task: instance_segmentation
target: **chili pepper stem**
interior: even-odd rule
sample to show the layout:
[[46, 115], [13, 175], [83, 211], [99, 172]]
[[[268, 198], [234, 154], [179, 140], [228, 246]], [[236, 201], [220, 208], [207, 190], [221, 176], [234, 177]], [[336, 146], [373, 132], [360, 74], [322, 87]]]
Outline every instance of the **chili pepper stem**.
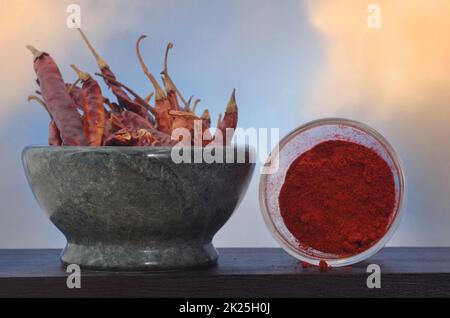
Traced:
[[194, 114], [195, 112], [197, 107], [201, 100], [202, 99], [196, 99], [193, 106], [192, 111]]
[[83, 40], [91, 52], [94, 56], [96, 60], [98, 66], [101, 70], [102, 69], [109, 66], [108, 65], [100, 56], [90, 42], [87, 37], [81, 29], [82, 28], [77, 28]]
[[215, 127], [219, 127], [222, 120], [222, 113], [219, 113], [218, 117], [217, 126]]
[[187, 103], [190, 108], [190, 106], [191, 102], [194, 96], [195, 95], [191, 95], [188, 100]]
[[173, 82], [170, 78], [169, 76], [168, 78], [172, 84], [175, 89], [175, 91], [180, 98], [188, 111], [190, 110], [190, 107], [185, 99], [181, 93]]
[[166, 48], [165, 53], [164, 64], [164, 68], [162, 72], [164, 75], [168, 76], [168, 56], [169, 50], [173, 48], [173, 43], [171, 42], [169, 42]]
[[44, 107], [44, 108], [47, 112], [49, 115], [51, 119], [52, 117], [50, 111], [48, 109], [47, 105], [44, 100], [39, 97], [35, 95], [29, 95], [27, 99], [29, 103], [30, 102], [33, 101], [33, 100], [37, 102]]
[[148, 103], [149, 103], [154, 94], [154, 92], [152, 92], [146, 96], [144, 100]]
[[74, 88], [81, 80], [80, 78], [77, 78], [70, 86], [67, 91], [69, 93], [70, 95], [70, 93]]
[[141, 67], [143, 71], [149, 79], [154, 87], [155, 91], [155, 100], [161, 100], [167, 97], [165, 93], [162, 89], [159, 84], [149, 70], [144, 61], [141, 54], [140, 49], [140, 42], [148, 36], [145, 35], [141, 35], [138, 39], [136, 43], [136, 51], [139, 62]]
[[40, 51], [35, 48], [35, 47], [31, 45], [27, 45], [26, 47], [29, 51], [30, 50], [34, 57], [34, 59], [36, 59], [43, 55], [44, 54], [46, 53], [41, 51]]
[[27, 99], [29, 103], [30, 102], [33, 100], [37, 102], [43, 106], [43, 107], [47, 109], [47, 107], [46, 103], [43, 101], [44, 100], [35, 95], [29, 95]]
[[169, 42], [167, 46], [165, 51], [164, 64], [164, 68], [162, 72], [160, 73], [164, 75], [164, 79], [167, 91], [172, 90], [174, 90], [178, 96], [179, 96], [185, 106], [186, 110], [190, 112], [190, 106], [176, 86], [169, 75], [168, 70], [168, 58], [169, 50], [173, 48], [173, 43]]
[[89, 74], [85, 72], [80, 70], [76, 65], [72, 64], [69, 66], [74, 70], [81, 81], [87, 81], [90, 77], [90, 75]]
[[150, 105], [140, 96], [133, 90], [126, 85], [112, 78], [99, 73], [95, 73], [95, 75], [99, 76], [121, 87], [127, 91], [132, 95], [140, 102], [154, 115], [155, 115], [155, 111], [153, 107]]

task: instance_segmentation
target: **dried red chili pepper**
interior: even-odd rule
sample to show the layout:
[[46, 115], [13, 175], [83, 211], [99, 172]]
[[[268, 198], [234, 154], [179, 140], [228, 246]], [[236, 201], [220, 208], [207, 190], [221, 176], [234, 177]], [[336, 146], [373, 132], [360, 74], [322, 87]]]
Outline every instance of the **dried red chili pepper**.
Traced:
[[78, 78], [72, 83], [66, 83], [66, 85], [67, 91], [74, 101], [78, 109], [82, 110], [82, 96], [81, 89], [78, 85], [80, 81], [80, 79]]
[[126, 127], [132, 130], [137, 130], [141, 128], [144, 129], [149, 129], [154, 128], [152, 124], [145, 120], [140, 116], [132, 112], [128, 111], [124, 111], [118, 115], [121, 121], [125, 126]]
[[115, 131], [112, 124], [111, 113], [109, 112], [105, 112], [105, 126], [103, 132], [103, 138], [102, 140], [104, 141], [110, 137]]
[[115, 131], [125, 128], [131, 131], [135, 131], [142, 128], [145, 129], [150, 129], [154, 127], [150, 123], [146, 121], [140, 116], [132, 112], [128, 111], [124, 111], [116, 114], [111, 114], [111, 122], [112, 126]]
[[49, 111], [48, 110], [47, 106], [43, 100], [36, 96], [32, 95], [31, 94], [28, 98], [29, 102], [33, 100], [37, 102], [45, 108], [49, 115], [51, 120], [50, 119], [49, 128], [49, 145], [54, 146], [59, 146], [63, 143], [62, 142], [59, 130]]
[[118, 114], [112, 113], [110, 116], [110, 121], [112, 129], [112, 133], [114, 133], [120, 130], [125, 128], [130, 129], [126, 127], [126, 126], [122, 121], [120, 114]]
[[[101, 71], [99, 75], [112, 90], [120, 104], [112, 103], [101, 95], [101, 90], [97, 82], [89, 76], [77, 70], [79, 75], [83, 78], [83, 87], [77, 86], [79, 79], [74, 84], [65, 84], [66, 90], [63, 99], [66, 104], [70, 103], [72, 107], [71, 113], [67, 113], [67, 104], [61, 110], [50, 106], [50, 116], [55, 118], [56, 126], [51, 129], [58, 128], [60, 124], [65, 124], [63, 114], [78, 118], [78, 122], [82, 122], [81, 131], [76, 134], [80, 140], [68, 140], [62, 130], [63, 145], [88, 143], [92, 145], [108, 144], [123, 145], [172, 145], [177, 142], [172, 140], [170, 135], [173, 129], [186, 128], [191, 132], [191, 144], [198, 145], [197, 137], [203, 137], [201, 145], [205, 146], [212, 140], [209, 131], [211, 119], [207, 108], [200, 117], [194, 115], [200, 99], [195, 100], [192, 110], [190, 104], [193, 97], [186, 101], [173, 82], [168, 71], [168, 54], [174, 44], [170, 43], [166, 46], [164, 61], [164, 68], [161, 73], [166, 92], [162, 89], [145, 64], [140, 52], [140, 43], [145, 36], [139, 37], [136, 43], [136, 51], [141, 67], [151, 82], [155, 90], [155, 108], [149, 104], [152, 94], [142, 98], [131, 89], [124, 84], [119, 82], [107, 64], [96, 52], [80, 28], [80, 34], [94, 56]], [[219, 119], [218, 131], [225, 131], [229, 128], [235, 128], [237, 121], [237, 109], [233, 92], [224, 117]], [[37, 61], [48, 57], [53, 64], [60, 79], [54, 94], [58, 95], [61, 87], [62, 78], [55, 64], [47, 54], [39, 52], [33, 48]], [[74, 122], [73, 118], [68, 118], [68, 128], [72, 128]], [[42, 82], [38, 75], [37, 84], [45, 86], [49, 84]], [[216, 143], [226, 145], [227, 141], [220, 142], [217, 137]], [[184, 104], [184, 108], [179, 104], [178, 97]], [[47, 98], [45, 89], [42, 95]], [[128, 94], [134, 96], [133, 101]], [[83, 133], [83, 125], [85, 131], [86, 137]], [[201, 129], [201, 134], [196, 130]]]
[[141, 104], [132, 100], [121, 87], [117, 86], [115, 82], [114, 82], [109, 79], [116, 79], [115, 75], [112, 71], [107, 63], [100, 56], [95, 49], [91, 44], [87, 37], [81, 29], [82, 28], [78, 28], [78, 30], [88, 48], [94, 56], [96, 60], [98, 66], [101, 72], [104, 76], [105, 82], [111, 89], [113, 93], [117, 98], [118, 101], [121, 106], [134, 112], [135, 112], [145, 118], [148, 118], [149, 115], [144, 105]]
[[[191, 138], [190, 144], [195, 145], [202, 145], [204, 146], [211, 142], [211, 136], [209, 133], [209, 128], [207, 125], [207, 120], [197, 116], [191, 112], [179, 111], [175, 111], [171, 110], [169, 113], [173, 119], [172, 127], [172, 131], [178, 128], [183, 128], [189, 130]], [[195, 131], [196, 127], [196, 121], [200, 124], [201, 131], [196, 133]], [[195, 140], [200, 138], [202, 140]]]
[[133, 138], [137, 141], [135, 141], [135, 146], [160, 146], [160, 143], [151, 133], [144, 129], [139, 129], [133, 134]]
[[61, 146], [62, 144], [62, 142], [59, 130], [54, 120], [52, 118], [49, 125], [49, 145], [54, 146]]
[[60, 72], [55, 62], [47, 53], [39, 51], [32, 46], [26, 46], [33, 53], [34, 59], [34, 67], [39, 83], [40, 88], [48, 109], [60, 132], [63, 145], [86, 145], [88, 140], [84, 137], [82, 122], [80, 115], [77, 111], [74, 103], [68, 92]]
[[105, 139], [104, 144], [106, 146], [131, 146], [132, 144], [132, 137], [131, 132], [126, 128], [124, 128], [112, 134]]
[[[139, 102], [139, 104], [145, 105], [145, 106], [153, 115], [157, 114], [155, 112], [155, 108], [150, 105], [146, 100], [139, 96], [136, 92], [126, 85], [118, 81], [117, 79], [111, 78], [99, 73], [95, 73], [96, 75], [101, 77], [110, 82], [124, 89], [136, 98], [134, 99]], [[153, 119], [154, 118], [150, 117], [145, 118], [147, 119], [152, 123], [153, 123]]]
[[140, 52], [140, 44], [143, 39], [146, 38], [146, 35], [141, 35], [138, 39], [136, 43], [136, 51], [137, 55], [141, 68], [146, 75], [149, 79], [153, 86], [155, 91], [155, 107], [154, 112], [155, 118], [157, 125], [158, 130], [167, 134], [171, 134], [172, 120], [168, 113], [171, 108], [171, 105], [166, 94], [149, 70], [144, 61]]
[[140, 129], [136, 130], [131, 130], [127, 128], [123, 128], [110, 136], [105, 140], [105, 145], [108, 146], [173, 146], [175, 143], [175, 141], [171, 140], [170, 136], [159, 131], [153, 128]]
[[114, 102], [110, 102], [108, 98], [104, 98], [104, 104], [106, 104], [111, 111], [115, 113], [119, 113], [123, 111], [123, 110], [118, 104]]
[[[152, 128], [146, 128], [137, 130], [142, 132], [140, 134], [144, 133], [141, 131], [143, 130], [147, 131], [142, 135], [145, 137], [141, 137], [139, 138], [147, 139], [150, 137], [156, 140], [157, 142], [152, 143], [152, 145], [165, 146], [172, 146], [176, 144], [176, 141], [171, 139], [171, 136], [167, 134], [161, 132], [156, 129]], [[137, 145], [145, 146], [149, 145], [147, 140], [143, 140], [139, 141], [139, 139]]]
[[302, 247], [308, 247], [323, 253], [328, 253], [341, 257], [345, 257], [361, 253], [375, 244], [384, 236], [391, 222], [395, 204], [395, 185], [392, 172], [385, 160], [373, 150], [362, 145], [347, 141], [331, 140], [321, 143], [305, 152], [292, 162], [286, 174], [285, 180], [280, 192], [279, 199], [280, 212], [286, 226], [293, 236], [298, 239]]
[[235, 97], [235, 89], [233, 89], [230, 99], [227, 106], [226, 111], [222, 120], [222, 116], [220, 113], [217, 126], [218, 130], [222, 133], [222, 139], [218, 138], [216, 140], [221, 140], [224, 145], [226, 145], [230, 143], [235, 130], [237, 126], [238, 116], [238, 110]]
[[78, 69], [75, 65], [70, 65], [74, 70], [82, 82], [82, 99], [84, 116], [83, 117], [83, 126], [86, 137], [87, 136], [90, 146], [99, 146], [102, 144], [103, 132], [105, 124], [105, 120], [104, 99], [99, 85], [96, 80], [92, 78], [89, 74]]
[[200, 117], [200, 118], [202, 121], [202, 128], [203, 134], [202, 139], [203, 137], [202, 145], [205, 146], [211, 143], [213, 139], [213, 137], [210, 132], [209, 129], [211, 126], [211, 121], [210, 114], [208, 109], [205, 109], [203, 113]]
[[194, 114], [190, 112], [181, 111], [169, 110], [169, 115], [173, 118], [171, 130], [174, 130], [180, 128], [185, 128], [189, 130], [192, 136], [194, 129], [194, 121], [197, 120], [202, 120]]
[[66, 84], [67, 90], [69, 94], [73, 100], [78, 109], [83, 110], [83, 100], [82, 91], [81, 87], [80, 87], [75, 84]]
[[210, 114], [208, 109], [205, 109], [203, 113], [200, 117], [208, 129], [209, 127], [210, 129], [211, 121]]

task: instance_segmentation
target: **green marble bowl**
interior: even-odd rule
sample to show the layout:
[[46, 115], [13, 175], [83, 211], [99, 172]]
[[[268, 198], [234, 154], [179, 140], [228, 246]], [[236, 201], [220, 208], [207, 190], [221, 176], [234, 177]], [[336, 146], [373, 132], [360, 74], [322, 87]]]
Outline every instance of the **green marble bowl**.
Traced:
[[[224, 163], [176, 163], [172, 160], [170, 148], [140, 147], [27, 147], [23, 153], [23, 163], [30, 186], [37, 200], [52, 222], [67, 237], [67, 245], [60, 258], [64, 264], [77, 264], [86, 269], [120, 271], [175, 270], [212, 265], [216, 263], [218, 254], [211, 242], [213, 237], [230, 217], [242, 198], [248, 186], [254, 167], [250, 160], [251, 151], [246, 147], [223, 147], [223, 162], [226, 158], [226, 150], [231, 151], [231, 158], [237, 159], [237, 153], [245, 156], [244, 162]], [[190, 156], [203, 155], [203, 148], [194, 148]]]

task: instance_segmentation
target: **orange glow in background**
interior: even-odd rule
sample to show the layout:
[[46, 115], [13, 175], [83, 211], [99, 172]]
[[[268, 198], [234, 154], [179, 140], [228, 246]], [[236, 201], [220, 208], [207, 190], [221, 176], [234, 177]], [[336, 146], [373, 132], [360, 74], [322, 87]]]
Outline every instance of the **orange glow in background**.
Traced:
[[[171, 67], [179, 88], [187, 95], [194, 94], [215, 114], [222, 110], [232, 87], [237, 87], [240, 127], [279, 127], [281, 136], [309, 120], [333, 116], [346, 117], [365, 122], [383, 134], [392, 144], [405, 164], [409, 194], [405, 216], [390, 245], [450, 245], [450, 44], [450, 0], [380, 0], [376, 1], [350, 0], [247, 0], [212, 1], [206, 0], [124, 1], [114, 0], [93, 1], [81, 0], [0, 0], [0, 131], [1, 135], [0, 198], [4, 210], [0, 215], [0, 247], [61, 247], [64, 240], [39, 209], [27, 186], [20, 161], [20, 151], [29, 143], [47, 143], [48, 117], [37, 105], [27, 103], [25, 98], [36, 90], [31, 54], [24, 48], [27, 43], [50, 53], [59, 64], [67, 82], [74, 80], [75, 76], [68, 66], [73, 63], [92, 73], [96, 70], [95, 62], [82, 43], [77, 32], [66, 27], [66, 5], [76, 3], [82, 7], [82, 25], [99, 51], [122, 79], [144, 96], [149, 92], [149, 84], [139, 69], [134, 53], [134, 42], [140, 33], [150, 34], [145, 49], [146, 58], [155, 72], [160, 70], [164, 47], [169, 40], [175, 43]], [[267, 231], [260, 215], [258, 203], [258, 176], [255, 175], [245, 198], [230, 221], [219, 233], [215, 241], [218, 246], [277, 246]], [[369, 29], [366, 24], [368, 5], [373, 2], [381, 7], [381, 29]]]

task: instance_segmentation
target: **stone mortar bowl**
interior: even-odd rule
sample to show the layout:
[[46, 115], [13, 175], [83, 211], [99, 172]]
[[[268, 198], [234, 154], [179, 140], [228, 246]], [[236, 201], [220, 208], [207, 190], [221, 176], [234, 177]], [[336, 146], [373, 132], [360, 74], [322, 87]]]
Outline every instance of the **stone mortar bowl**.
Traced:
[[[223, 153], [222, 160], [232, 158], [235, 162], [194, 163], [176, 163], [172, 160], [170, 148], [140, 147], [27, 147], [23, 153], [23, 163], [30, 186], [37, 200], [55, 226], [66, 236], [67, 244], [60, 257], [64, 264], [78, 264], [82, 268], [95, 270], [128, 271], [177, 270], [208, 266], [216, 263], [218, 254], [211, 241], [216, 232], [226, 223], [241, 200], [248, 186], [254, 167], [251, 161], [252, 150], [247, 147], [220, 147]], [[201, 148], [194, 148], [189, 152], [192, 159], [206, 151]], [[239, 154], [245, 156], [244, 162], [236, 162]]]

